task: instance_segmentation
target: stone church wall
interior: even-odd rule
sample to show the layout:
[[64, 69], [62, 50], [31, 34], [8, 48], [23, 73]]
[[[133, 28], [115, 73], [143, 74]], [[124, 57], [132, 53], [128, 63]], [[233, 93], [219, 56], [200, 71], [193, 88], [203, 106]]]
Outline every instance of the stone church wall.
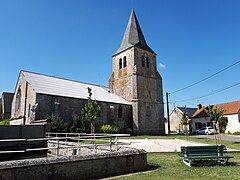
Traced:
[[[46, 119], [49, 115], [53, 114], [59, 116], [66, 121], [68, 121], [72, 120], [74, 116], [78, 116], [81, 117], [81, 113], [82, 109], [87, 101], [88, 100], [74, 98], [57, 96], [41, 94], [37, 94], [37, 100], [38, 106], [36, 111], [36, 115], [35, 119], [38, 120]], [[101, 107], [102, 110], [99, 116], [99, 120], [97, 122], [97, 126], [100, 126], [102, 124], [111, 124], [115, 122], [121, 123], [122, 124], [128, 127], [132, 127], [132, 109], [131, 105], [118, 104], [114, 103], [104, 102], [98, 102]], [[122, 108], [122, 117], [118, 117], [118, 109], [120, 105]]]

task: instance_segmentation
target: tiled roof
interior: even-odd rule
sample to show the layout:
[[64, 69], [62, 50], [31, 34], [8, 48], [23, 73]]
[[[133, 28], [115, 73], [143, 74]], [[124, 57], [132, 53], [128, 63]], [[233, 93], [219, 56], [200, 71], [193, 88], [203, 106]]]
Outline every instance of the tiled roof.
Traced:
[[[239, 112], [240, 108], [240, 100], [238, 101], [237, 101], [221, 104], [214, 105], [214, 107], [217, 107], [217, 109], [221, 109], [225, 111], [223, 113], [224, 115], [237, 114]], [[208, 117], [207, 113], [204, 111], [206, 107], [202, 107], [204, 108], [199, 109], [193, 114], [192, 118], [207, 117]]]
[[226, 115], [233, 114], [237, 114], [239, 112], [240, 108], [240, 100], [238, 101], [231, 102], [227, 103], [214, 105], [219, 109], [223, 109], [224, 110], [223, 114]]
[[108, 88], [91, 84], [84, 83], [55, 77], [50, 76], [41, 74], [24, 71], [21, 71], [31, 87], [33, 88], [36, 93], [37, 93], [60, 96], [76, 98], [85, 99], [87, 99], [88, 95], [88, 91], [87, 89], [88, 87], [92, 89], [92, 99], [96, 99], [97, 101], [101, 101], [114, 103], [125, 104], [131, 104], [131, 103], [120, 97], [115, 94], [111, 93], [110, 92]]

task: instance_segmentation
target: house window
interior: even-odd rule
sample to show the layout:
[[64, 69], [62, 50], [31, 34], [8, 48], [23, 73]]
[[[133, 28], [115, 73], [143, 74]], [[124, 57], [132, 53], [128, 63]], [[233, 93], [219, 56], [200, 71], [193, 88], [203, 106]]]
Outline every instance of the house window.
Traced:
[[120, 58], [119, 61], [119, 69], [122, 69], [122, 58]]
[[123, 61], [123, 67], [126, 67], [127, 66], [126, 57], [127, 56], [124, 56]]
[[17, 92], [16, 99], [15, 103], [16, 101], [15, 106], [15, 111], [19, 111], [21, 107], [21, 89], [20, 86]]
[[123, 112], [122, 107], [121, 105], [120, 105], [118, 109], [118, 118], [122, 118], [122, 112], [123, 114], [122, 110]]

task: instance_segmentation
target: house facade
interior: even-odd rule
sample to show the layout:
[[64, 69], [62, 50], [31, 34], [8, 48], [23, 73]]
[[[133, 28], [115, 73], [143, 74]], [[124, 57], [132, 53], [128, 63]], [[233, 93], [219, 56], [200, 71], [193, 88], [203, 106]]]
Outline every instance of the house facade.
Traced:
[[109, 88], [90, 84], [73, 81], [41, 74], [25, 71], [20, 72], [13, 99], [12, 107], [11, 120], [10, 124], [28, 124], [45, 123], [48, 116], [52, 114], [59, 116], [66, 121], [72, 118], [76, 115], [81, 117], [81, 110], [84, 106], [87, 100], [88, 95], [87, 90], [88, 87], [92, 89], [93, 97], [100, 105], [102, 109], [99, 119], [99, 125], [105, 123], [110, 124], [117, 122], [133, 129], [134, 133], [139, 134], [165, 134], [163, 101], [162, 78], [157, 70], [156, 63], [156, 54], [147, 44], [134, 11], [132, 10], [124, 36], [120, 47], [112, 58], [113, 65], [112, 74], [109, 80]]
[[[237, 101], [221, 104], [214, 105], [217, 109], [221, 109], [224, 111], [223, 114], [224, 117], [227, 118], [227, 122], [228, 122], [225, 133], [229, 132], [232, 133], [239, 131], [240, 133], [240, 100], [238, 101]], [[199, 105], [198, 109], [194, 114], [191, 119], [191, 125], [193, 129], [193, 133], [194, 132], [202, 127], [208, 127], [213, 125], [210, 118], [205, 111], [205, 108], [207, 108], [202, 106], [202, 105]]]
[[[178, 130], [182, 130], [181, 131], [185, 129], [181, 123], [182, 116], [183, 112], [186, 112], [187, 114], [188, 120], [189, 122], [192, 116], [195, 112], [197, 109], [197, 108], [181, 107], [177, 107], [171, 112], [170, 117], [170, 131], [173, 132], [177, 132]], [[190, 124], [190, 128], [189, 125], [187, 128], [191, 134], [192, 129]]]

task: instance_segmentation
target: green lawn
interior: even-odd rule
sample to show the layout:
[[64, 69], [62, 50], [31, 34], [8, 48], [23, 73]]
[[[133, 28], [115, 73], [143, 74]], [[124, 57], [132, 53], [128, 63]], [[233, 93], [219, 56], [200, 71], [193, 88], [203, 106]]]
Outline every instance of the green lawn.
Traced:
[[234, 158], [229, 160], [229, 164], [226, 166], [201, 166], [189, 167], [184, 164], [181, 159], [177, 154], [173, 153], [159, 153], [157, 154], [148, 154], [148, 163], [149, 165], [157, 167], [157, 169], [152, 171], [147, 172], [143, 172], [131, 175], [115, 178], [118, 179], [138, 179], [143, 180], [147, 179], [174, 180], [174, 179], [179, 180], [192, 179], [207, 180], [211, 179], [215, 180], [219, 179], [240, 180], [240, 154], [238, 153], [228, 154], [234, 156]]

